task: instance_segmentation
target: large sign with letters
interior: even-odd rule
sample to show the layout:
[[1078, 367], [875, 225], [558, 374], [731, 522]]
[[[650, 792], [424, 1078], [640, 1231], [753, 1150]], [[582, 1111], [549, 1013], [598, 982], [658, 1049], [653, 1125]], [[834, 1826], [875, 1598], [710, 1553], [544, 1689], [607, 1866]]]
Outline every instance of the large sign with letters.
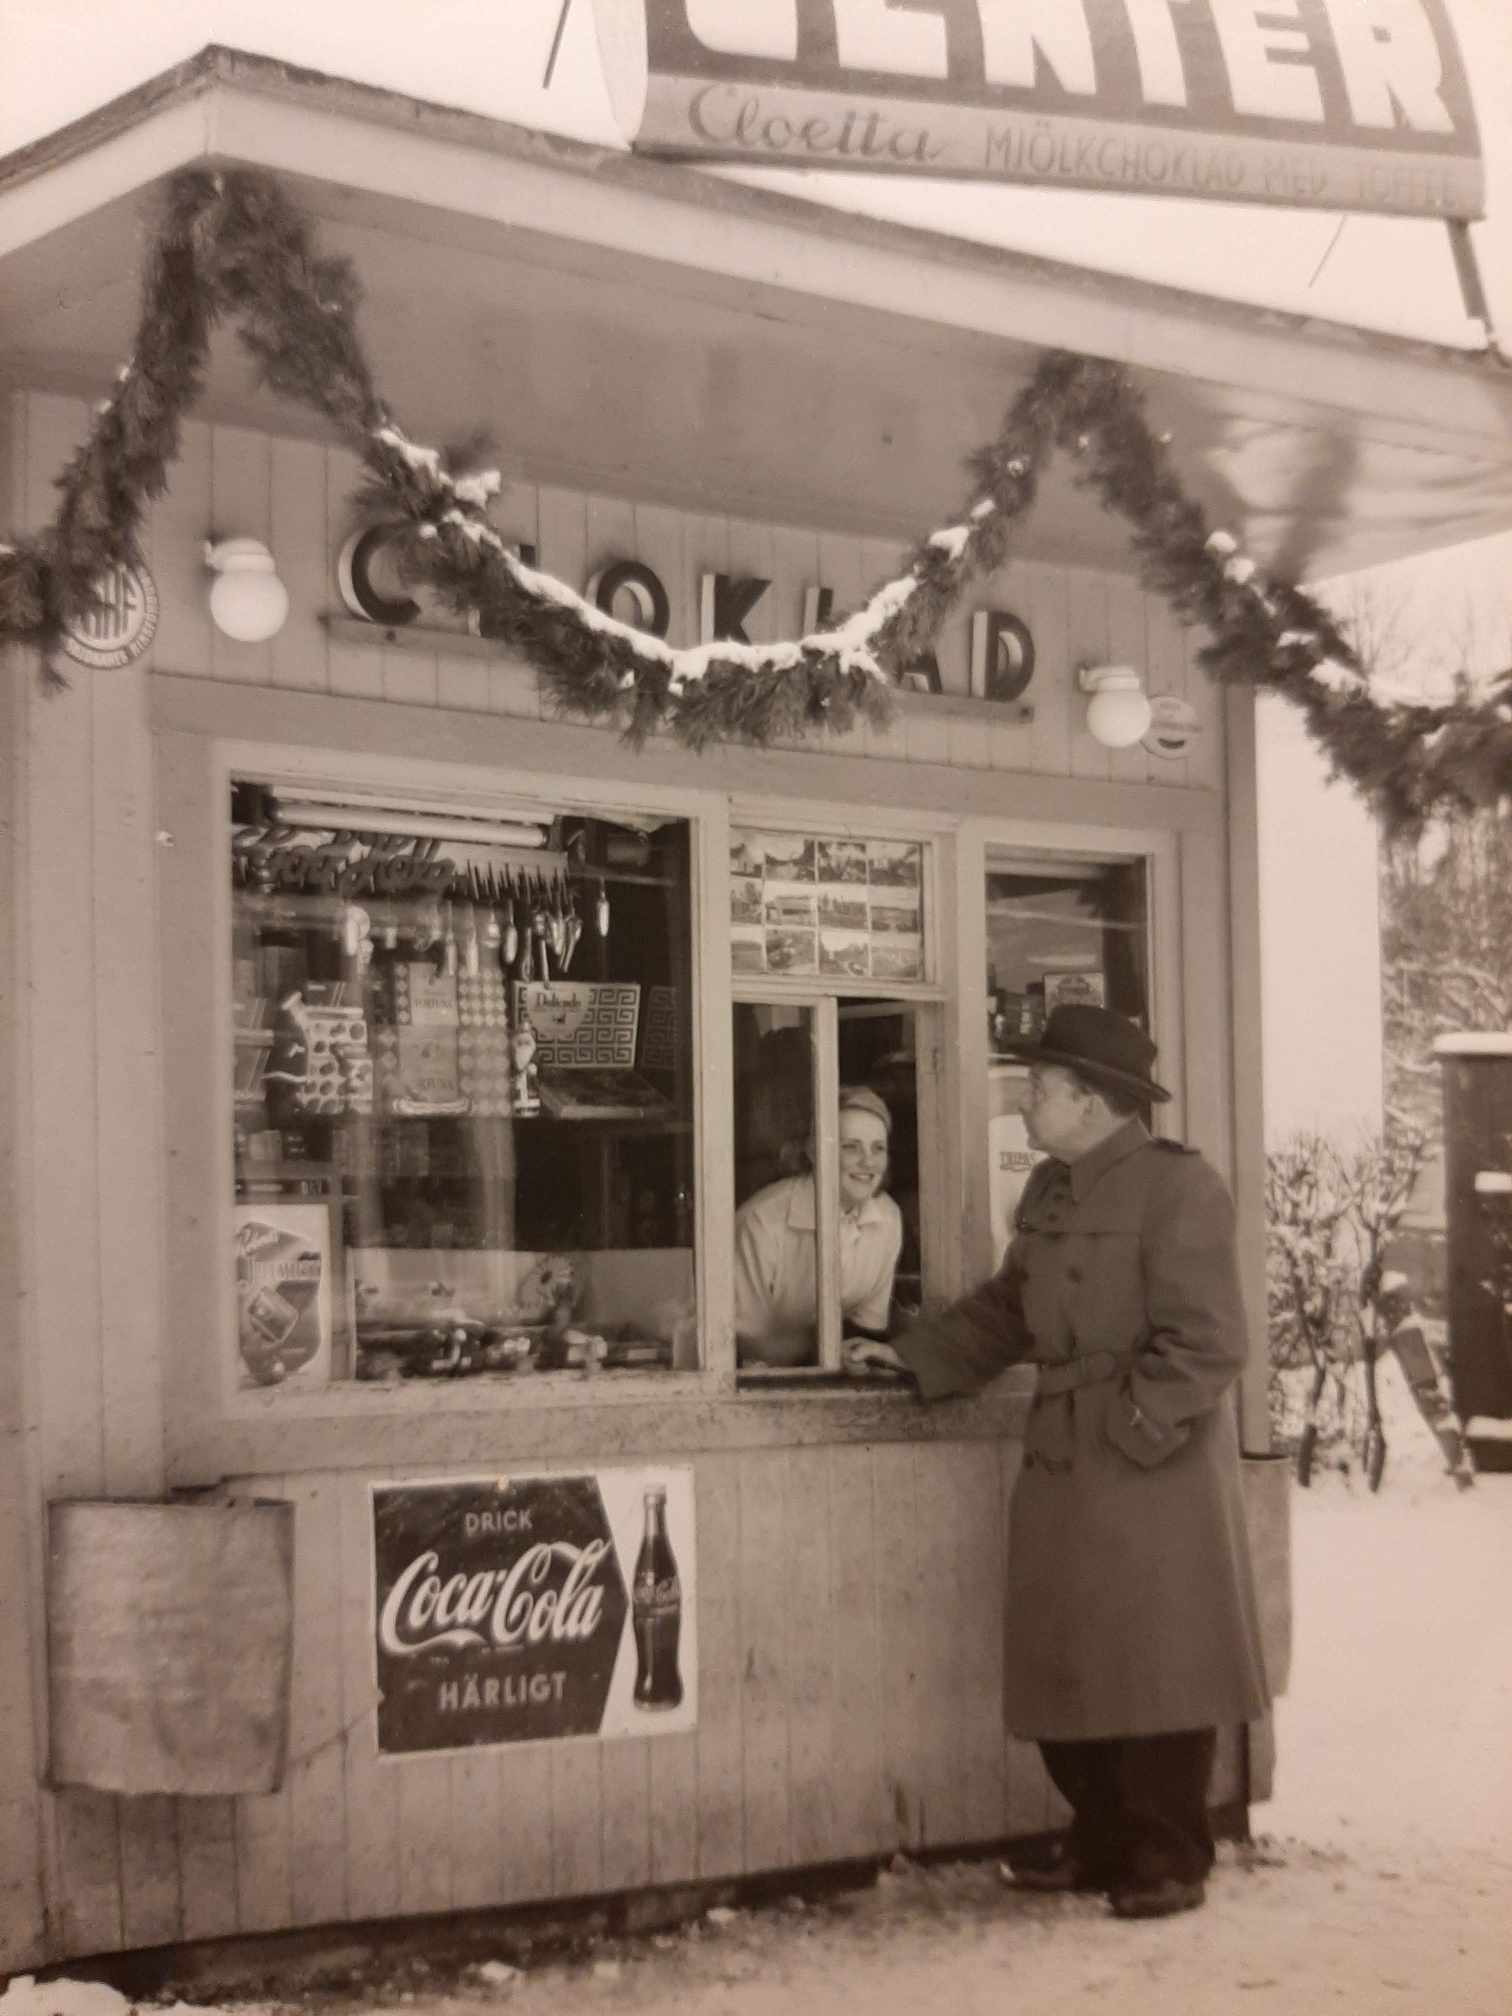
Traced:
[[1477, 129], [1465, 73], [1443, 0], [594, 0], [610, 100], [635, 147], [646, 152], [783, 165], [931, 174], [1201, 198], [1466, 219], [1483, 214], [1484, 190]]

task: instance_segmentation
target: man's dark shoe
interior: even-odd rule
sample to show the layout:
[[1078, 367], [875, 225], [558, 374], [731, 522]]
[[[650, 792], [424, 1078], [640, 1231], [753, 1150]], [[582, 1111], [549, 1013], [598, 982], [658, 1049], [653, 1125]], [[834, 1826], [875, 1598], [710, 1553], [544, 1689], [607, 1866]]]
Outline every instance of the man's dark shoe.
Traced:
[[1009, 1867], [1008, 1879], [1010, 1888], [1043, 1894], [1102, 1893], [1109, 1889], [1109, 1880], [1071, 1853], [1063, 1851], [1047, 1860]]
[[1163, 1878], [1150, 1883], [1118, 1886], [1111, 1891], [1110, 1900], [1113, 1915], [1123, 1918], [1146, 1918], [1166, 1916], [1200, 1907], [1205, 1899], [1205, 1883], [1201, 1880]]

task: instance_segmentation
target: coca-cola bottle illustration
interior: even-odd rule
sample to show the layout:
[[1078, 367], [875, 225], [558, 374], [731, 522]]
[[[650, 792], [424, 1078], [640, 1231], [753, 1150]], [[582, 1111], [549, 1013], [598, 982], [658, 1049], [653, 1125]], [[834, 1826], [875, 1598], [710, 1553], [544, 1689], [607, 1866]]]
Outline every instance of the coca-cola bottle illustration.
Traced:
[[684, 1697], [678, 1662], [681, 1615], [681, 1584], [666, 1527], [666, 1487], [653, 1485], [644, 1492], [645, 1523], [632, 1589], [632, 1616], [637, 1655], [637, 1673], [633, 1697], [638, 1708], [663, 1711], [678, 1706]]

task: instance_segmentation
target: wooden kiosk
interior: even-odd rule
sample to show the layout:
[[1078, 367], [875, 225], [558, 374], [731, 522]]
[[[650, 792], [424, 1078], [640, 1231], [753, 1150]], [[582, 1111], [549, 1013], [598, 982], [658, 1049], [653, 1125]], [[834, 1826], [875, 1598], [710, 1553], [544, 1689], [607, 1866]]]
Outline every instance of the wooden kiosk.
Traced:
[[[1192, 638], [1136, 580], [1124, 535], [1063, 472], [1048, 482], [1010, 563], [949, 619], [887, 727], [692, 753], [660, 735], [637, 747], [546, 702], [532, 666], [389, 580], [349, 509], [356, 465], [294, 404], [257, 391], [227, 336], [150, 523], [146, 566], [52, 692], [18, 650], [0, 695], [3, 998], [0, 1463], [0, 1970], [214, 1936], [613, 1893], [1038, 1833], [1057, 1818], [1035, 1758], [1000, 1731], [1001, 1567], [1027, 1385], [929, 1411], [838, 1375], [833, 1319], [787, 1377], [739, 1364], [732, 1322], [733, 1211], [784, 1144], [769, 1059], [797, 1048], [810, 1121], [856, 1071], [894, 1101], [909, 1295], [946, 1296], [992, 1266], [1024, 1160], [1003, 1036], [1078, 989], [1148, 1017], [1175, 1097], [1165, 1121], [1229, 1172], [1240, 1207], [1256, 1350], [1242, 1398], [1246, 1450], [1266, 1454], [1252, 710], [1195, 670]], [[1471, 532], [1512, 401], [1473, 361], [943, 240], [215, 50], [0, 168], [6, 523], [33, 528], [131, 344], [138, 265], [167, 177], [203, 163], [275, 173], [362, 275], [375, 372], [415, 443], [491, 428], [505, 460], [492, 522], [546, 573], [686, 646], [733, 622], [756, 644], [853, 607], [962, 496], [962, 462], [1054, 345], [1127, 365], [1210, 506], [1266, 562], [1322, 469], [1352, 468], [1352, 487], [1309, 522], [1320, 572]], [[287, 591], [287, 618], [260, 640], [210, 608], [205, 540], [260, 542]], [[1078, 666], [1134, 666], [1170, 734], [1112, 749], [1089, 732]], [[1256, 1535], [1278, 1661], [1286, 1622], [1284, 1503], [1257, 1462]], [[1216, 1802], [1240, 1809], [1269, 1789], [1268, 1731], [1225, 1731]], [[677, 1677], [646, 1677], [677, 1584]], [[364, 835], [327, 877], [331, 833]]]

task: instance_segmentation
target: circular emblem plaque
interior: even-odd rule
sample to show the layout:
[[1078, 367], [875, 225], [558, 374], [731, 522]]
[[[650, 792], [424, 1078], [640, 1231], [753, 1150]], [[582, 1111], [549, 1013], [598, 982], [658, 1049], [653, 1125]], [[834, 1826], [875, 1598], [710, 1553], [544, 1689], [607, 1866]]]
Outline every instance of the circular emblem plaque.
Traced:
[[145, 568], [121, 565], [114, 568], [96, 584], [100, 604], [64, 628], [63, 647], [69, 658], [95, 669], [120, 668], [141, 656], [151, 643], [158, 622], [159, 600], [153, 579]]
[[1182, 697], [1173, 695], [1150, 695], [1151, 724], [1142, 739], [1142, 746], [1151, 754], [1173, 760], [1184, 757], [1200, 732], [1200, 718], [1195, 707]]

